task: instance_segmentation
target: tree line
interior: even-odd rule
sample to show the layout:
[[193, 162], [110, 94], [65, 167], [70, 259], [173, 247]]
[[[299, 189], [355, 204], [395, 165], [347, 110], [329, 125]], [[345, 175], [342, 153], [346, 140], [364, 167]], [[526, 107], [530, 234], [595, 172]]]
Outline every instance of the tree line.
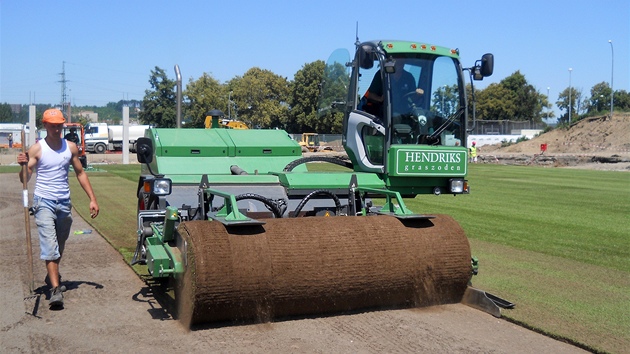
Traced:
[[[342, 132], [341, 114], [330, 114], [318, 119], [317, 111], [321, 85], [324, 76], [325, 63], [320, 60], [303, 65], [291, 80], [264, 69], [253, 67], [244, 74], [223, 83], [205, 72], [199, 79], [190, 78], [183, 91], [182, 118], [183, 127], [200, 128], [204, 126], [206, 113], [214, 109], [222, 110], [226, 118], [242, 121], [252, 128], [279, 128], [291, 133], [312, 132], [337, 134]], [[503, 120], [541, 122], [545, 119], [556, 118], [552, 110], [553, 104], [549, 98], [529, 83], [519, 70], [497, 83], [493, 83], [484, 89], [475, 89], [476, 105], [476, 118], [482, 120]], [[146, 90], [142, 101], [108, 103], [107, 107], [73, 107], [73, 113], [83, 110], [90, 109], [99, 113], [99, 120], [119, 123], [123, 104], [137, 107], [137, 120], [143, 124], [149, 124], [159, 127], [176, 127], [176, 80], [169, 78], [165, 70], [156, 66], [150, 73], [149, 82], [151, 88]], [[586, 116], [607, 113], [610, 109], [610, 98], [612, 93], [615, 110], [630, 111], [630, 94], [624, 90], [612, 91], [607, 81], [592, 86], [589, 97], [576, 87], [567, 88], [560, 93], [555, 103], [562, 113], [557, 119], [558, 123], [567, 123], [570, 106], [572, 120], [578, 120]], [[28, 122], [28, 110], [25, 104], [18, 114], [11, 111], [11, 105], [0, 103], [0, 122]], [[49, 105], [38, 105], [38, 124], [42, 113]], [[470, 83], [466, 88], [470, 103], [472, 93]], [[131, 110], [131, 119], [136, 118], [136, 110]]]

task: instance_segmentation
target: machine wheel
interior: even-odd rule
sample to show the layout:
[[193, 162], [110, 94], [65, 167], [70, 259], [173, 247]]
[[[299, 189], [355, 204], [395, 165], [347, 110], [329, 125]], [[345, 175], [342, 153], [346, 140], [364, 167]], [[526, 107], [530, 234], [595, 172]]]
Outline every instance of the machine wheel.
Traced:
[[94, 149], [95, 153], [101, 154], [105, 152], [106, 150], [106, 146], [103, 144], [99, 144], [101, 143], [94, 145]]

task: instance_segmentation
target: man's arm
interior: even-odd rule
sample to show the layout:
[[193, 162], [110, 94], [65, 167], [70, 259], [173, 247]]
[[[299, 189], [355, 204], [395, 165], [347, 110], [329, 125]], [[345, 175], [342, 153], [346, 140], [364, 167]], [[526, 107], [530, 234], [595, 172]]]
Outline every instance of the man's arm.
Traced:
[[72, 153], [71, 163], [75, 172], [77, 178], [81, 186], [86, 193], [90, 201], [90, 212], [91, 218], [97, 217], [99, 213], [99, 207], [97, 201], [87, 174], [84, 170], [78, 157], [78, 148], [74, 142], [68, 142], [68, 145]]
[[[26, 171], [27, 169], [27, 177], [26, 182], [30, 181], [32, 174], [33, 170], [37, 164], [41, 154], [41, 148], [39, 142], [30, 147], [27, 153], [22, 153], [18, 154], [17, 159], [18, 164], [27, 166]], [[24, 183], [22, 171], [20, 171], [19, 176], [20, 182]]]

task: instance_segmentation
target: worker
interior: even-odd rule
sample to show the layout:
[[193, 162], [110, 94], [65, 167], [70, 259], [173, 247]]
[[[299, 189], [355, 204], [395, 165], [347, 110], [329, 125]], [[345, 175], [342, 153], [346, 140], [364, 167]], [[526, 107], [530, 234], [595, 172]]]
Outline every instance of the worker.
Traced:
[[476, 142], [474, 141], [473, 140], [472, 145], [469, 149], [469, 162], [472, 163], [477, 163], [477, 160], [478, 150], [476, 146]]
[[69, 132], [64, 137], [65, 139], [74, 143], [78, 145], [80, 141], [78, 134], [76, 132], [76, 128], [72, 127]]
[[[40, 140], [30, 147], [27, 153], [19, 153], [16, 161], [26, 169], [26, 181], [30, 180], [33, 170], [37, 170], [33, 202], [33, 208], [39, 236], [40, 246], [40, 258], [45, 261], [47, 272], [47, 278], [51, 287], [50, 291], [49, 306], [56, 308], [63, 308], [63, 292], [64, 288], [60, 283], [59, 266], [70, 231], [72, 223], [70, 192], [68, 177], [69, 166], [72, 165], [79, 183], [89, 198], [90, 215], [93, 219], [99, 215], [99, 206], [88, 177], [82, 166], [78, 156], [77, 144], [61, 139], [61, 131], [65, 122], [62, 112], [57, 109], [49, 109], [44, 112], [42, 121], [47, 133], [46, 137]], [[24, 176], [20, 172], [20, 181], [24, 182]]]
[[[407, 95], [414, 92], [418, 96], [424, 95], [424, 90], [417, 88], [413, 75], [404, 69], [405, 60], [400, 58], [395, 60], [394, 64], [395, 72], [389, 75], [391, 79], [392, 103], [394, 112], [402, 112], [406, 111], [409, 104], [407, 100]], [[382, 79], [381, 74], [381, 69], [375, 74], [371, 83], [362, 100], [363, 104], [363, 109], [368, 113], [382, 117], [382, 108], [384, 100]]]
[[10, 133], [8, 135], [8, 147], [11, 148], [13, 147], [13, 135], [14, 134]]

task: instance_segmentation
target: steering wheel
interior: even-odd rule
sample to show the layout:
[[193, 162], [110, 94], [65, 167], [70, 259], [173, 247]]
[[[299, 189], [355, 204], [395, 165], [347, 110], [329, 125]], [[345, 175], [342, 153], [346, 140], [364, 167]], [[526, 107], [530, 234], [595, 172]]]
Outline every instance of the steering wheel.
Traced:
[[410, 108], [411, 107], [415, 107], [417, 99], [422, 95], [420, 95], [418, 94], [416, 90], [412, 90], [414, 91], [411, 91], [402, 95], [403, 100], [406, 100]]

